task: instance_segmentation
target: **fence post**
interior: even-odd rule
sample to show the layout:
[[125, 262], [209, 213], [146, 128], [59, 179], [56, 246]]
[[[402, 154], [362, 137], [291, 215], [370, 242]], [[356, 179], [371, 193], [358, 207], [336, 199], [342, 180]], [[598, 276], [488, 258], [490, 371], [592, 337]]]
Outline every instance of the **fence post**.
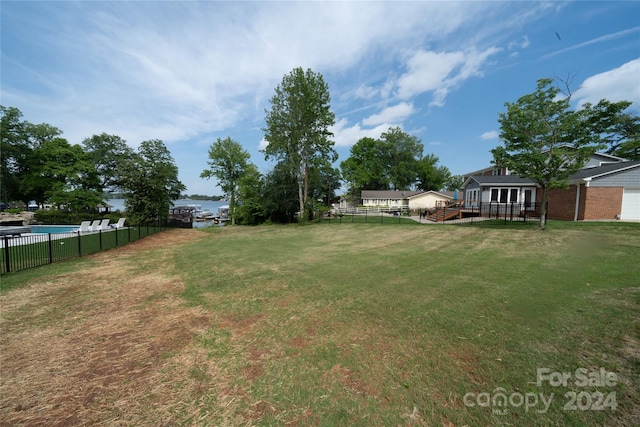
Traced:
[[104, 250], [103, 249], [102, 235], [102, 231], [100, 228], [99, 233], [99, 243], [100, 251]]
[[81, 245], [81, 233], [79, 230], [77, 235], [78, 237], [78, 256], [80, 257], [82, 256]]
[[48, 233], [48, 239], [49, 257], [49, 263], [51, 264], [53, 263], [52, 244], [52, 240], [51, 233]]
[[11, 271], [10, 266], [10, 259], [9, 242], [8, 237], [6, 234], [4, 237], [3, 235], [4, 244], [5, 258], [6, 272], [8, 273]]

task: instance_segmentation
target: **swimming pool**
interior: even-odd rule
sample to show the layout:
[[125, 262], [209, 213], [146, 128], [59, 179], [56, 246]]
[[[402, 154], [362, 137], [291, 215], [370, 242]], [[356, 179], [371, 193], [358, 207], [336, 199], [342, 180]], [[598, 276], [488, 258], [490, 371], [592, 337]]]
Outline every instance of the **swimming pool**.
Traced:
[[78, 229], [80, 225], [32, 225], [31, 228], [31, 233], [42, 234], [51, 234], [68, 233]]

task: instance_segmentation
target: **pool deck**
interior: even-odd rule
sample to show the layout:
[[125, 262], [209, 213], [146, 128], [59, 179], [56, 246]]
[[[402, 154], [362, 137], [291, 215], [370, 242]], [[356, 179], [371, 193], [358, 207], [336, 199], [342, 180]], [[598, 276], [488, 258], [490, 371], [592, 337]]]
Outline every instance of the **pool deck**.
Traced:
[[0, 236], [19, 236], [23, 234], [30, 233], [31, 231], [31, 227], [29, 226], [0, 226]]
[[82, 232], [75, 231], [62, 233], [31, 233], [31, 228], [27, 226], [25, 227], [10, 227], [13, 228], [23, 228], [28, 230], [19, 233], [15, 232], [11, 233], [0, 234], [0, 248], [4, 248], [6, 241], [8, 247], [44, 242], [48, 241], [50, 235], [52, 240], [66, 239], [71, 237], [75, 237], [79, 235], [88, 235], [114, 231], [128, 228], [130, 227], [123, 227], [118, 229], [114, 228], [111, 228], [103, 230]]

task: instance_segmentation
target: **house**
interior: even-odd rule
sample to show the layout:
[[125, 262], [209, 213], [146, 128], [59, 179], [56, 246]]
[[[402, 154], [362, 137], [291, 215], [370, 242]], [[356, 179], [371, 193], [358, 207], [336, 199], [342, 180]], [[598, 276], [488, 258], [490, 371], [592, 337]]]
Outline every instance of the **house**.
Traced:
[[363, 190], [361, 193], [362, 205], [366, 207], [376, 207], [380, 208], [387, 207], [391, 209], [402, 209], [417, 210], [435, 207], [438, 202], [452, 200], [454, 196], [453, 192], [423, 191], [403, 191], [381, 190]]
[[534, 209], [534, 205], [537, 199], [538, 192], [536, 183], [529, 179], [515, 175], [476, 175], [468, 177], [463, 186], [463, 207], [476, 208], [484, 204], [493, 203], [506, 204], [510, 203], [523, 204], [526, 209]]
[[557, 189], [549, 191], [549, 201], [547, 214], [549, 218], [578, 221], [579, 220], [611, 220], [615, 219], [640, 221], [640, 160], [634, 161], [611, 163], [605, 163], [601, 166], [586, 168], [571, 176], [568, 189]]
[[[569, 189], [549, 190], [547, 216], [551, 219], [578, 220], [640, 220], [640, 161], [628, 161], [622, 158], [602, 153], [594, 153], [581, 170], [569, 178]], [[487, 168], [467, 174], [463, 186], [463, 206], [476, 208], [489, 203], [496, 206], [516, 204], [522, 209], [534, 211], [541, 201], [542, 193], [536, 183], [529, 179], [511, 174], [508, 169]]]

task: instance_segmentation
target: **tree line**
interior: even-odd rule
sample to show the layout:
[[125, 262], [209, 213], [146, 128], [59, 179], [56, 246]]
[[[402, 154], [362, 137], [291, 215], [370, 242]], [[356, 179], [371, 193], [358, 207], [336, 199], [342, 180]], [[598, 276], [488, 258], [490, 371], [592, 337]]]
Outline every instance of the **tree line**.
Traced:
[[265, 160], [275, 160], [274, 168], [265, 174], [259, 173], [255, 165], [249, 162], [250, 155], [242, 147], [240, 143], [228, 137], [214, 142], [209, 151], [209, 168], [202, 172], [202, 178], [217, 178], [218, 184], [230, 196], [230, 209], [236, 221], [245, 224], [255, 224], [266, 221], [280, 222], [305, 221], [312, 219], [320, 206], [327, 208], [335, 201], [337, 191], [346, 183], [348, 195], [356, 204], [362, 190], [436, 190], [461, 188], [461, 177], [452, 176], [447, 167], [438, 165], [438, 158], [431, 154], [423, 156], [423, 146], [419, 139], [403, 131], [399, 127], [391, 128], [378, 139], [362, 138], [351, 149], [350, 157], [341, 163], [339, 168], [332, 167], [338, 158], [330, 130], [335, 121], [335, 116], [330, 107], [330, 92], [322, 75], [309, 69], [294, 68], [276, 88], [274, 96], [270, 100], [271, 108], [265, 110], [265, 139], [268, 144], [264, 150]]
[[[347, 195], [356, 204], [362, 190], [453, 190], [462, 188], [462, 177], [451, 174], [433, 153], [424, 155], [422, 141], [397, 127], [391, 127], [378, 138], [363, 137], [351, 147], [350, 156], [336, 168], [332, 166], [338, 159], [330, 129], [335, 123], [328, 86], [321, 75], [309, 69], [296, 68], [282, 78], [265, 112], [265, 159], [274, 161], [273, 169], [263, 174], [250, 160], [250, 155], [240, 143], [230, 138], [219, 138], [209, 147], [207, 168], [200, 175], [206, 179], [214, 178], [229, 199], [232, 218], [235, 223], [289, 222], [310, 220], [321, 205], [327, 207], [336, 201], [336, 192], [346, 183]], [[76, 211], [93, 211], [105, 198], [106, 191], [122, 192], [128, 216], [135, 222], [150, 222], [165, 217], [172, 202], [186, 188], [178, 179], [178, 168], [162, 140], [143, 141], [135, 152], [120, 137], [103, 133], [86, 139], [79, 145], [71, 145], [63, 138], [59, 129], [47, 124], [35, 125], [21, 119], [22, 113], [14, 108], [1, 107], [2, 201], [35, 201], [39, 204], [50, 203], [61, 209]], [[539, 183], [544, 190], [564, 186], [569, 173], [582, 166], [584, 159], [597, 149], [607, 148], [608, 153], [631, 159], [640, 159], [640, 118], [625, 111], [632, 103], [602, 101], [595, 106], [588, 104], [578, 111], [570, 110], [570, 96], [562, 97], [551, 79], [541, 79], [535, 92], [519, 99], [517, 103], [506, 103], [508, 111], [499, 115], [503, 145], [492, 150], [495, 165], [506, 167]]]
[[0, 106], [0, 158], [0, 170], [1, 174], [0, 199], [5, 207], [9, 202], [20, 201], [26, 205], [33, 200], [41, 207], [48, 203], [58, 209], [76, 213], [95, 213], [100, 205], [105, 203], [107, 192], [120, 191], [125, 198], [125, 207], [130, 223], [143, 224], [151, 223], [165, 219], [172, 200], [179, 197], [185, 187], [178, 179], [178, 169], [169, 151], [161, 140], [156, 139], [143, 141], [135, 152], [121, 137], [104, 133], [86, 138], [79, 144], [71, 144], [61, 136], [62, 130], [48, 124], [34, 124], [22, 119], [22, 113], [17, 108]]

